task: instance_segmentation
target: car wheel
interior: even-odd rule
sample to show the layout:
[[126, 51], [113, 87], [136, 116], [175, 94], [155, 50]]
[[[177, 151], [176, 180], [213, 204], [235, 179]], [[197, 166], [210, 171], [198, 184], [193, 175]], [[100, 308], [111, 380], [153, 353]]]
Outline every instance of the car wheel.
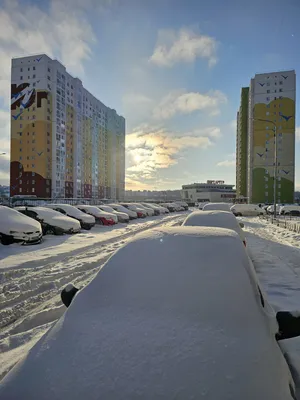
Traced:
[[13, 238], [6, 235], [1, 235], [0, 240], [2, 245], [9, 245], [13, 243]]
[[242, 212], [241, 214], [240, 212], [235, 215], [238, 217], [242, 217]]

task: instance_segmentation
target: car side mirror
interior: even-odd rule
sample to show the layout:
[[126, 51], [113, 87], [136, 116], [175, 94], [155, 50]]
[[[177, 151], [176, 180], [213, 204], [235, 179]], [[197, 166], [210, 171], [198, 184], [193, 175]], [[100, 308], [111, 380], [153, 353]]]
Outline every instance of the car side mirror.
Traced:
[[276, 339], [278, 340], [282, 340], [292, 338], [299, 336], [300, 336], [300, 312], [279, 311], [278, 313], [277, 311], [276, 317], [279, 327], [278, 333], [276, 335]]
[[244, 223], [240, 222], [239, 224], [241, 228], [244, 228], [245, 224], [244, 226]]
[[71, 284], [69, 284], [62, 290], [61, 295], [61, 299], [63, 303], [66, 307], [69, 307], [75, 295], [79, 290], [78, 288]]

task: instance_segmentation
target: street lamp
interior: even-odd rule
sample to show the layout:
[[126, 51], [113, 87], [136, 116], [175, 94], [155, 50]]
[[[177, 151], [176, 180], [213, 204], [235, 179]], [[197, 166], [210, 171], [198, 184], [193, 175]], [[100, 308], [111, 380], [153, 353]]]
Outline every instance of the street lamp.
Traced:
[[276, 220], [276, 207], [277, 199], [276, 201], [277, 193], [277, 169], [278, 163], [277, 158], [278, 160], [277, 153], [277, 126], [275, 122], [267, 119], [253, 118], [253, 121], [257, 121], [266, 122], [270, 123], [274, 125], [274, 159], [275, 157], [274, 164], [274, 184], [273, 188], [274, 192], [273, 198], [274, 206], [274, 217]]

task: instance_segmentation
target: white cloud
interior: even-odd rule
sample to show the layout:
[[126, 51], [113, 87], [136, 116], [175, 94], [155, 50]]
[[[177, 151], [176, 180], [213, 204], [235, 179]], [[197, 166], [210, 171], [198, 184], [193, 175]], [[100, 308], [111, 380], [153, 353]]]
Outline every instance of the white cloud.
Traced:
[[138, 188], [138, 181], [141, 189], [150, 184], [156, 185], [159, 178], [158, 174], [161, 169], [165, 169], [173, 165], [177, 164], [181, 157], [181, 151], [192, 148], [206, 149], [214, 145], [213, 139], [219, 137], [220, 131], [218, 127], [210, 127], [188, 133], [184, 135], [170, 132], [163, 128], [157, 127], [151, 127], [147, 125], [143, 125], [126, 136], [127, 158], [127, 171], [126, 169], [127, 182], [131, 180], [130, 187]]
[[168, 67], [174, 66], [173, 65], [178, 62], [193, 62], [197, 57], [202, 58], [208, 61], [209, 66], [214, 66], [217, 61], [216, 51], [217, 49], [217, 41], [212, 37], [194, 32], [190, 29], [183, 28], [176, 32], [172, 30], [163, 30], [159, 31], [157, 44], [149, 61], [159, 66]]
[[56, 57], [74, 74], [83, 74], [83, 62], [89, 58], [91, 54], [90, 44], [95, 41], [95, 37], [91, 27], [81, 10], [75, 7], [69, 7], [63, 2], [56, 0], [52, 0], [49, 5], [49, 10], [44, 10], [34, 5], [21, 4], [21, 1], [7, 1], [5, 6], [0, 9], [0, 74], [1, 78], [0, 91], [0, 95], [8, 102], [10, 79], [11, 58], [32, 54], [42, 53], [46, 53], [51, 57]]
[[197, 111], [207, 110], [210, 115], [215, 115], [219, 113], [219, 107], [223, 104], [227, 102], [227, 98], [225, 94], [218, 90], [212, 90], [208, 92], [203, 94], [197, 92], [175, 91], [171, 92], [163, 98], [154, 110], [153, 113], [154, 118], [159, 119], [167, 119], [172, 117], [177, 114], [188, 114]]
[[223, 161], [222, 161], [218, 163], [217, 164], [218, 167], [231, 167], [236, 166], [236, 161], [234, 160], [225, 160]]

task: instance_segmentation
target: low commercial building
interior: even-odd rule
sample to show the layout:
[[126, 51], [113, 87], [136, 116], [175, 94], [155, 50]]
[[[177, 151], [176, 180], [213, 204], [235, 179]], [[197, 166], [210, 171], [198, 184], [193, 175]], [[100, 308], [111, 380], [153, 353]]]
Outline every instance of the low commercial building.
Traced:
[[209, 180], [205, 183], [195, 183], [187, 185], [182, 185], [181, 196], [182, 200], [189, 203], [212, 202], [234, 202], [236, 197], [236, 191], [233, 189], [235, 185], [227, 184], [223, 181], [215, 181]]

